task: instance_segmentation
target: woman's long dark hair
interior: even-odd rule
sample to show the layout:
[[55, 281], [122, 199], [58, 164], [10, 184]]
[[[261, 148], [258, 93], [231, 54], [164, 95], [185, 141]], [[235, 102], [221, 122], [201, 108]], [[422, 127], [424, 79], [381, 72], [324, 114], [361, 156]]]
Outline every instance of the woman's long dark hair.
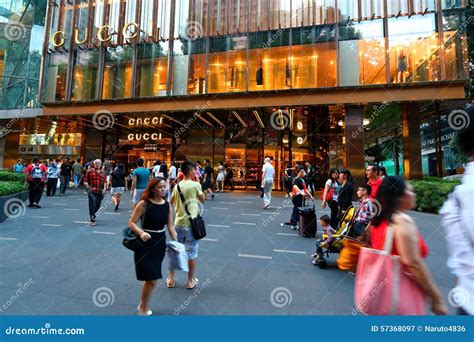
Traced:
[[[334, 180], [335, 181], [332, 176], [333, 173], [336, 172], [337, 172], [339, 176], [339, 170], [336, 168], [332, 168], [331, 170], [330, 168], [328, 180], [329, 178], [333, 184]], [[337, 182], [337, 179], [336, 180]]]
[[397, 211], [400, 205], [400, 199], [404, 194], [406, 189], [406, 185], [405, 181], [403, 177], [397, 176], [385, 176], [380, 186], [375, 199], [378, 212], [376, 216], [372, 218], [371, 223], [375, 226], [380, 225], [382, 221], [386, 221], [391, 222], [393, 214]]
[[344, 169], [339, 170], [339, 174], [345, 174], [347, 178], [347, 182], [349, 183], [353, 183], [353, 178], [349, 169], [342, 168]]
[[156, 193], [153, 191], [158, 185], [161, 181], [165, 181], [165, 179], [161, 177], [156, 177], [150, 181], [147, 187], [143, 193], [140, 199], [146, 201], [152, 199], [156, 199]]

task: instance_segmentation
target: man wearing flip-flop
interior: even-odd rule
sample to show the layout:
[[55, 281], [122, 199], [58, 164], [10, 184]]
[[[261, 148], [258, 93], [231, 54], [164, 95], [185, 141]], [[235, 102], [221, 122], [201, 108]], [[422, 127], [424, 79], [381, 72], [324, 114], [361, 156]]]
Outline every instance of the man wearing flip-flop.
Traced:
[[[206, 198], [199, 182], [194, 181], [196, 169], [195, 165], [189, 161], [184, 161], [181, 166], [181, 171], [185, 177], [174, 187], [170, 200], [170, 205], [175, 207], [175, 227], [179, 243], [185, 244], [189, 260], [189, 266], [188, 279], [186, 289], [194, 289], [198, 283], [198, 279], [194, 276], [196, 267], [196, 260], [198, 255], [199, 241], [194, 239], [191, 228], [191, 223], [189, 217], [195, 218], [198, 214], [199, 206], [199, 202], [204, 203]], [[170, 271], [169, 276], [166, 282], [168, 288], [175, 288], [175, 282], [174, 271]], [[180, 198], [182, 194], [184, 201]], [[187, 210], [190, 214], [188, 217]]]

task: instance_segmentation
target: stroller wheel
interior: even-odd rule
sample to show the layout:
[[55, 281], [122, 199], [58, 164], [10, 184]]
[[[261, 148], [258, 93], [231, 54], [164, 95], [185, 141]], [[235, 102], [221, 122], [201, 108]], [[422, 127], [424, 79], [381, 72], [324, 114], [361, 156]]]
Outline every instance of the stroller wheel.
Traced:
[[327, 267], [327, 263], [325, 259], [321, 259], [320, 261], [319, 259], [318, 265], [320, 269], [326, 269]]

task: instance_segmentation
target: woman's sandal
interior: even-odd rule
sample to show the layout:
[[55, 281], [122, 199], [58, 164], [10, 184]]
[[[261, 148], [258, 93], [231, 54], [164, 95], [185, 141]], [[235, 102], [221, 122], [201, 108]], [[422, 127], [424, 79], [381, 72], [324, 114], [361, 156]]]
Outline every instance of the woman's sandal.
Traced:
[[172, 282], [169, 278], [166, 280], [166, 284], [168, 288], [174, 288], [175, 286], [175, 282], [174, 278]]
[[187, 289], [191, 290], [195, 288], [199, 282], [198, 278], [193, 278], [192, 286], [189, 287], [188, 285]]

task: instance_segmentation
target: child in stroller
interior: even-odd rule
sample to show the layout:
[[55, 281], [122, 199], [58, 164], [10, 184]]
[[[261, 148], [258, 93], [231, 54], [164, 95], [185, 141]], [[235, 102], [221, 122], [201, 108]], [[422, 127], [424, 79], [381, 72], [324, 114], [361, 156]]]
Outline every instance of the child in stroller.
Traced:
[[331, 244], [333, 240], [333, 235], [336, 231], [330, 226], [330, 218], [327, 214], [320, 217], [320, 224], [323, 230], [323, 238], [316, 241], [316, 248], [317, 246], [316, 252], [312, 255], [313, 259], [312, 263], [317, 266], [321, 260], [324, 260], [324, 249], [328, 249]]

